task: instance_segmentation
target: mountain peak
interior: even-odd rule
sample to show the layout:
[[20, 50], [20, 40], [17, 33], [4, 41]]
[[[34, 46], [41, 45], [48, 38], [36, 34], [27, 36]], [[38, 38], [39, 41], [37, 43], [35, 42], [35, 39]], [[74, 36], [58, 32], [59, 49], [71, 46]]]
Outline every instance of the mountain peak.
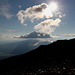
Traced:
[[51, 38], [50, 34], [47, 34], [39, 32], [33, 31], [35, 32], [28, 33], [30, 34], [22, 35], [18, 38]]

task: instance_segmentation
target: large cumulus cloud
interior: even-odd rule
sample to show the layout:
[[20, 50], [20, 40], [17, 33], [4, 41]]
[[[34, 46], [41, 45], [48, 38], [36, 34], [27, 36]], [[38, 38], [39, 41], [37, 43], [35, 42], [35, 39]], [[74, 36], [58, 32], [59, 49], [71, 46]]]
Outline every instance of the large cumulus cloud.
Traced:
[[[27, 18], [31, 20], [31, 21], [35, 19], [38, 19], [47, 18], [49, 17], [45, 15], [47, 14], [44, 14], [45, 9], [49, 6], [45, 3], [41, 3], [43, 4], [36, 5], [32, 7], [30, 7], [25, 10], [20, 10], [17, 14], [17, 16], [20, 22], [23, 24]], [[50, 14], [52, 14], [51, 11]], [[50, 17], [52, 17], [51, 15]]]
[[50, 34], [54, 31], [56, 26], [59, 26], [59, 23], [62, 21], [59, 19], [54, 19], [56, 20], [50, 19], [48, 19], [40, 23], [35, 26], [34, 25], [34, 29], [38, 31], [43, 33]]

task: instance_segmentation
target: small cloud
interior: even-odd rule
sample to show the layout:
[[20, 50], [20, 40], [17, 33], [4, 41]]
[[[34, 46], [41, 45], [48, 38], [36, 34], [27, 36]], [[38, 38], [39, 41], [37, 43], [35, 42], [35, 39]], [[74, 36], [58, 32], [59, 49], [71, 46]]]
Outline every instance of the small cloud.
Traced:
[[65, 17], [67, 15], [65, 14], [61, 14], [63, 15], [59, 15], [59, 18]]
[[27, 26], [27, 24], [22, 24], [25, 26]]
[[0, 3], [0, 15], [6, 17], [6, 18], [10, 18], [14, 15], [12, 13], [11, 15], [10, 9], [11, 5], [10, 7], [10, 3], [9, 5], [5, 0], [3, 3]]
[[23, 6], [20, 5], [17, 7], [21, 8]]
[[39, 37], [42, 35], [38, 34], [36, 35]]
[[61, 14], [63, 13], [59, 12], [56, 14], [60, 17], [59, 18], [65, 17], [67, 15], [65, 14]]

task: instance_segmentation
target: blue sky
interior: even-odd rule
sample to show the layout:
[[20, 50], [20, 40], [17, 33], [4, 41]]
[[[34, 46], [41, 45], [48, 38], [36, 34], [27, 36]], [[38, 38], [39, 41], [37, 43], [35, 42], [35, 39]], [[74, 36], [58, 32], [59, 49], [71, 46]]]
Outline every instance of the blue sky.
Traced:
[[[56, 19], [61, 20], [61, 22], [57, 22], [59, 23], [56, 25], [54, 25], [53, 31], [50, 30], [51, 28], [49, 29], [50, 31], [50, 35], [51, 34], [54, 36], [58, 36], [59, 38], [63, 38], [63, 37], [67, 38], [70, 37], [74, 37], [75, 35], [75, 20], [74, 22], [75, 16], [75, 0], [0, 0], [0, 37], [1, 39], [10, 38], [16, 36], [24, 35], [24, 34], [33, 32], [35, 30], [39, 30], [37, 31], [44, 30], [45, 28], [44, 26], [44, 29], [40, 29], [37, 27], [42, 25], [40, 25], [42, 21], [44, 24], [46, 20], [47, 22], [48, 18], [50, 21], [53, 20], [52, 22], [56, 21]], [[26, 22], [25, 20], [23, 21], [25, 22], [21, 23], [21, 20], [19, 20], [17, 15], [19, 11], [24, 10], [22, 11], [26, 11], [26, 9], [32, 7], [36, 5], [37, 6], [43, 4], [41, 3], [46, 3], [43, 5], [47, 4], [47, 5], [52, 2], [53, 2], [54, 2], [58, 4], [58, 9], [57, 9], [58, 11], [57, 12], [55, 11], [54, 13], [58, 13], [60, 12], [60, 14], [57, 14], [59, 15], [54, 17], [44, 18], [39, 18], [38, 20], [34, 20], [32, 21], [34, 22], [31, 22], [32, 18], [29, 18], [29, 15], [28, 18], [23, 18], [26, 19]], [[31, 17], [34, 14], [30, 14]], [[57, 17], [60, 15], [62, 17], [60, 18], [61, 17]], [[37, 17], [40, 17], [38, 16], [36, 16], [36, 18], [37, 19]], [[24, 15], [24, 16], [28, 16], [26, 15], [28, 14]], [[44, 15], [47, 16], [47, 14]], [[59, 26], [57, 25], [59, 24]], [[20, 14], [19, 15], [20, 17]]]

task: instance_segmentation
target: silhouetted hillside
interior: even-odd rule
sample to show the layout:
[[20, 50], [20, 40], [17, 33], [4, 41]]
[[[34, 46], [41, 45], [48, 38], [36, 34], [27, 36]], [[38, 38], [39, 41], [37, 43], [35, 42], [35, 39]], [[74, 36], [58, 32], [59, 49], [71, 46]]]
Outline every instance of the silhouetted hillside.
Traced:
[[47, 41], [42, 41], [44, 42], [37, 40], [39, 39], [33, 39], [35, 40], [31, 39], [29, 40], [25, 40], [14, 42], [1, 45], [0, 46], [0, 60], [13, 56], [23, 54], [28, 52], [38, 47], [42, 44], [49, 44], [51, 42]]
[[42, 45], [36, 49], [31, 51], [27, 53], [22, 55], [16, 56], [0, 61], [0, 68], [1, 70], [0, 75], [62, 75], [66, 74], [67, 75], [71, 75], [75, 74], [75, 39], [70, 39], [72, 40], [59, 40], [51, 44], [47, 45]]

